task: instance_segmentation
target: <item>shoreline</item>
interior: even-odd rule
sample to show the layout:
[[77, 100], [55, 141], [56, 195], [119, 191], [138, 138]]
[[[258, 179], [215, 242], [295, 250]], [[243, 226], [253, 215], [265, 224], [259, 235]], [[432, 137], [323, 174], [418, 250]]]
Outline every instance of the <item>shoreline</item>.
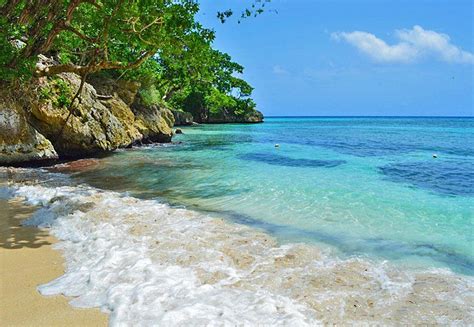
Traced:
[[[281, 245], [272, 236], [249, 227], [206, 216], [192, 210], [171, 207], [153, 200], [143, 200], [88, 186], [50, 186], [33, 183], [21, 186], [21, 181], [15, 194], [21, 198], [26, 197], [29, 203], [46, 205], [46, 211], [58, 215], [52, 230], [60, 237], [68, 267], [65, 278], [41, 287], [43, 294], [63, 294], [75, 296], [72, 305], [83, 307], [109, 306], [112, 312], [109, 318], [112, 325], [144, 322], [152, 319], [158, 323], [169, 324], [179, 317], [179, 321], [239, 321], [243, 316], [248, 324], [264, 321], [270, 324], [282, 323], [295, 324], [366, 322], [385, 324], [428, 324], [441, 325], [447, 322], [468, 322], [470, 315], [467, 304], [472, 292], [472, 279], [444, 271], [406, 271], [360, 258], [342, 260], [326, 254], [316, 247], [300, 243]], [[47, 212], [37, 223], [49, 224]], [[84, 280], [84, 276], [103, 277]], [[328, 307], [341, 309], [327, 311]]]
[[108, 316], [97, 309], [80, 309], [72, 307], [69, 303], [70, 299], [62, 295], [54, 296], [42, 296], [37, 289], [38, 285], [46, 283], [64, 274], [64, 260], [62, 253], [52, 248], [57, 241], [53, 236], [49, 235], [48, 230], [29, 226], [22, 226], [21, 221], [30, 217], [36, 209], [27, 205], [18, 199], [0, 199], [0, 252], [1, 296], [0, 305], [0, 320], [4, 326], [107, 326]]

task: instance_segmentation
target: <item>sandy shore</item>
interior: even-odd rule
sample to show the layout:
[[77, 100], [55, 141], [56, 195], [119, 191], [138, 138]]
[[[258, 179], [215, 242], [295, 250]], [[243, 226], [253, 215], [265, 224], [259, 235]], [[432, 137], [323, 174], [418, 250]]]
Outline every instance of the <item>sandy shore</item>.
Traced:
[[12, 200], [8, 201], [0, 199], [0, 325], [5, 326], [107, 326], [107, 315], [102, 313], [98, 310], [92, 309], [84, 310], [71, 307], [68, 303], [68, 299], [62, 296], [48, 297], [41, 296], [36, 288], [40, 284], [48, 282], [62, 274], [64, 270], [62, 257], [60, 252], [53, 250], [51, 246], [56, 240], [45, 231], [37, 228], [20, 226], [21, 220], [29, 217], [34, 209], [23, 204], [19, 201]]

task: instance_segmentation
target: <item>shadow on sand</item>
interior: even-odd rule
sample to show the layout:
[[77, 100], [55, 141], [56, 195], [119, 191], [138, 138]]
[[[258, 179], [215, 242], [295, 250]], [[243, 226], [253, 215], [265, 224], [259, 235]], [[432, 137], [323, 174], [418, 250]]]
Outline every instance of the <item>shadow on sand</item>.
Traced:
[[7, 249], [36, 248], [46, 245], [50, 245], [51, 243], [45, 239], [48, 237], [48, 232], [39, 228], [27, 226], [22, 226], [22, 221], [31, 217], [31, 216], [36, 209], [35, 207], [25, 205], [20, 200], [14, 199], [4, 200], [6, 199], [0, 199], [0, 247]]

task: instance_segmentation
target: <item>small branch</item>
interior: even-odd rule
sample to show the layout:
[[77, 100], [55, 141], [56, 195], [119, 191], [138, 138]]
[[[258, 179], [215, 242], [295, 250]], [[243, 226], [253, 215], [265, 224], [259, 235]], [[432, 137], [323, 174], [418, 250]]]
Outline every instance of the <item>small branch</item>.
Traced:
[[81, 75], [81, 76], [87, 73], [94, 73], [103, 70], [118, 69], [116, 70], [129, 69], [133, 69], [141, 65], [145, 61], [156, 53], [157, 49], [155, 49], [145, 52], [137, 59], [133, 62], [126, 64], [119, 62], [110, 62], [104, 61], [94, 64], [86, 65], [82, 66], [80, 65], [68, 64], [49, 66], [35, 71], [35, 76], [39, 77], [48, 76], [52, 76], [57, 74], [69, 72], [70, 73], [75, 73]]
[[79, 103], [81, 103], [81, 99], [80, 96], [84, 86], [87, 77], [87, 73], [86, 73], [81, 77], [81, 82], [79, 88], [70, 103], [68, 109], [68, 115], [63, 125], [62, 126], [60, 131], [56, 137], [56, 141], [61, 137], [68, 122], [73, 113], [74, 109], [74, 104], [75, 100], [79, 98]]
[[65, 29], [73, 33], [85, 41], [92, 43], [96, 43], [97, 41], [97, 39], [96, 38], [92, 38], [84, 34], [72, 26], [68, 23], [66, 24], [65, 25]]

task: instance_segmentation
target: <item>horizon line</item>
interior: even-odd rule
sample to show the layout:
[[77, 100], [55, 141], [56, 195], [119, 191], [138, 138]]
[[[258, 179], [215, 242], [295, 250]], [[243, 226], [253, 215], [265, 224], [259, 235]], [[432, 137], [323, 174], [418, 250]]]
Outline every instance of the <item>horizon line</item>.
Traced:
[[474, 118], [474, 114], [473, 116], [431, 116], [425, 115], [427, 116], [414, 115], [410, 116], [384, 115], [333, 115], [335, 116], [327, 115], [270, 115], [268, 116], [264, 115], [264, 118]]

